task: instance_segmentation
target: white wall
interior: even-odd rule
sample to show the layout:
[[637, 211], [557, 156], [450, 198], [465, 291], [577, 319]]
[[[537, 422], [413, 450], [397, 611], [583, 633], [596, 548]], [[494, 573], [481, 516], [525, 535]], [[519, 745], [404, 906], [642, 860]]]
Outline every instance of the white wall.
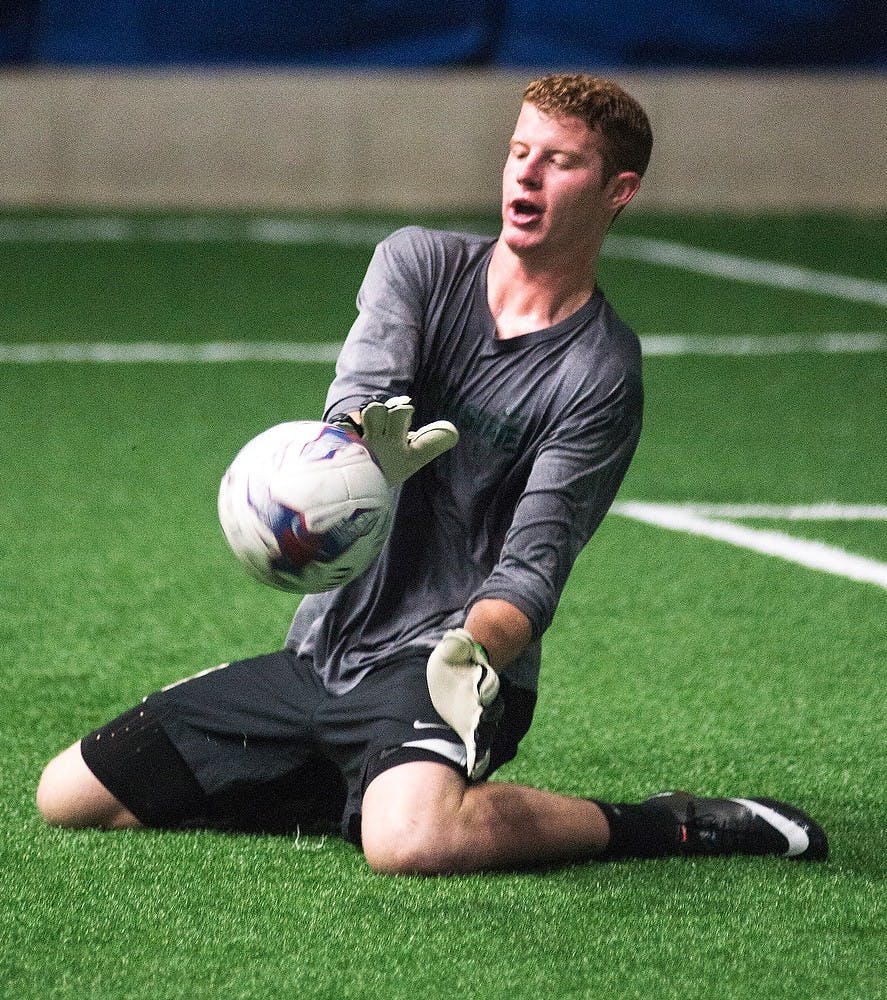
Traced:
[[[502, 159], [527, 75], [478, 72], [423, 74], [229, 72], [210, 75], [25, 71], [0, 73], [0, 206], [63, 206], [421, 210], [495, 210]], [[822, 209], [885, 211], [887, 200], [887, 77], [875, 74], [812, 76], [802, 75], [636, 74], [620, 74], [618, 79], [646, 105], [655, 129], [654, 157], [639, 204], [652, 209], [704, 210], [720, 208], [740, 211]]]

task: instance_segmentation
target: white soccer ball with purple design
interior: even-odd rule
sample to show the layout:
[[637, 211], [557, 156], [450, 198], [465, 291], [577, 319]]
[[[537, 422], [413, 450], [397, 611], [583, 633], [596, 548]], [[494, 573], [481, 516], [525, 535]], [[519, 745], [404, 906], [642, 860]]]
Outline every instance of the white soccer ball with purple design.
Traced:
[[247, 443], [238, 453], [222, 479], [218, 500], [219, 519], [228, 543], [245, 568], [261, 582], [280, 589], [300, 593], [318, 593], [344, 585], [363, 573], [380, 554], [393, 520], [390, 489], [372, 453], [356, 433], [318, 421], [294, 421], [273, 426]]

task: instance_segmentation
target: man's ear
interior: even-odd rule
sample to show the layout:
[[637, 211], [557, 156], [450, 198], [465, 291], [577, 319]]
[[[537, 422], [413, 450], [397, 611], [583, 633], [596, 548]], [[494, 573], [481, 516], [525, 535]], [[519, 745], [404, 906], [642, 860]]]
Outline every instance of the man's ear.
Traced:
[[623, 171], [614, 176], [609, 182], [611, 206], [618, 214], [633, 198], [639, 189], [641, 182], [641, 176], [635, 171]]

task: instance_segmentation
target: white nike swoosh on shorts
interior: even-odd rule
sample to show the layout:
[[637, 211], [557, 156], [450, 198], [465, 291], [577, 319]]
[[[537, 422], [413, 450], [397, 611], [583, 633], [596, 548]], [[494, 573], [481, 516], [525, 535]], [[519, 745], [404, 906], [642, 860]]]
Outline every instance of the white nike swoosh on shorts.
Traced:
[[451, 760], [463, 769], [467, 763], [467, 754], [464, 744], [455, 744], [443, 739], [422, 739], [403, 743], [401, 747], [413, 747], [429, 751]]

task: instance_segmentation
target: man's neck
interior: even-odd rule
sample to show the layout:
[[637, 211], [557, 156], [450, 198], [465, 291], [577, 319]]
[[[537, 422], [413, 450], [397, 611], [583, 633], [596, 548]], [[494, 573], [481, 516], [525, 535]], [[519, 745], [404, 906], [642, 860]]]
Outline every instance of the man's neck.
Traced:
[[580, 255], [569, 261], [555, 262], [516, 254], [500, 238], [493, 251], [488, 271], [487, 284], [488, 304], [496, 324], [499, 339], [509, 339], [552, 326], [573, 314], [587, 302], [595, 290], [596, 283], [594, 260], [584, 260]]

